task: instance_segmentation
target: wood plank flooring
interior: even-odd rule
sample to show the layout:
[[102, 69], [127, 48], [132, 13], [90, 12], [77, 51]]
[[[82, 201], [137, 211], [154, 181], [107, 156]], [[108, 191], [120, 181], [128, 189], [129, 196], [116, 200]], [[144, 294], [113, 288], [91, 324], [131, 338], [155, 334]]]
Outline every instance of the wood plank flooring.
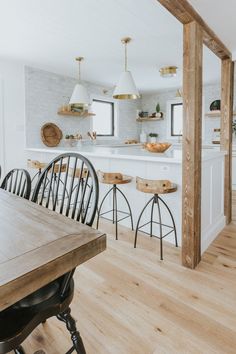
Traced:
[[[169, 244], [164, 244], [164, 262], [159, 261], [159, 243], [157, 239], [142, 235], [138, 239], [138, 249], [133, 249], [133, 242], [134, 234], [125, 228], [120, 226], [120, 234], [118, 242], [114, 240], [113, 226], [106, 222], [101, 225], [101, 229], [108, 233], [108, 249], [100, 255], [89, 261], [77, 269], [75, 277], [76, 290], [72, 308], [72, 314], [77, 320], [77, 326], [81, 333], [88, 354], [214, 354], [218, 353], [227, 354], [236, 354], [236, 225], [231, 224], [224, 230], [204, 255], [202, 261], [196, 270], [184, 269], [180, 264], [180, 250]], [[42, 350], [48, 354], [64, 354], [71, 344], [69, 336], [63, 324], [55, 319], [50, 319], [44, 325], [40, 325], [24, 343], [25, 353], [33, 353], [38, 350]]]
[[236, 220], [236, 191], [232, 191], [232, 220], [235, 224]]

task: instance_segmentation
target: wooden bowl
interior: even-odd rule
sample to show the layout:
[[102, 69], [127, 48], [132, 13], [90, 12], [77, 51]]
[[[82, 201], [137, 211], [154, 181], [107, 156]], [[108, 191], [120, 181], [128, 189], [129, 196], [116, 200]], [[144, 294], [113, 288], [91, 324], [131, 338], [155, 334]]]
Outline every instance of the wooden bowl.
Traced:
[[144, 148], [150, 152], [161, 153], [162, 153], [166, 151], [172, 144], [168, 143], [146, 143], [144, 147], [146, 147]]
[[45, 124], [41, 127], [41, 139], [45, 145], [49, 147], [53, 147], [57, 146], [60, 142], [62, 138], [62, 132], [60, 129], [56, 124], [50, 122]]

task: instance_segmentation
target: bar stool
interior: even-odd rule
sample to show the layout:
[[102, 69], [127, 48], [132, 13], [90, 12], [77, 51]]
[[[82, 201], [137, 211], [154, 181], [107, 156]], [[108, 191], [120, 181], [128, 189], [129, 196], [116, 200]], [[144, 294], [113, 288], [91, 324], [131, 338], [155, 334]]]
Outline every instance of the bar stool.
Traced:
[[[53, 173], [52, 179], [53, 177], [52, 183], [50, 183], [48, 176], [46, 182], [45, 180], [46, 186], [50, 185], [51, 186], [52, 198], [54, 200], [55, 189], [57, 184], [57, 180], [59, 179], [59, 184], [64, 185], [64, 183], [60, 175], [61, 173], [66, 172], [67, 166], [68, 165], [64, 164], [61, 167], [59, 163], [54, 165], [53, 171], [48, 171]], [[32, 184], [34, 180], [39, 178], [41, 174], [43, 169], [48, 165], [48, 163], [37, 161], [39, 160], [34, 160], [28, 159], [27, 162], [27, 167], [32, 169], [36, 169], [37, 171], [31, 180]], [[67, 197], [68, 197], [68, 193], [67, 188], [65, 192]], [[33, 193], [33, 188], [32, 191]]]
[[[147, 203], [144, 207], [139, 216], [135, 232], [134, 248], [136, 248], [138, 231], [145, 227], [145, 226], [150, 224], [150, 233], [143, 231], [145, 233], [150, 235], [150, 237], [154, 236], [160, 239], [160, 259], [163, 260], [163, 244], [162, 240], [168, 235], [174, 231], [175, 242], [175, 246], [178, 247], [176, 228], [173, 216], [166, 202], [158, 195], [162, 194], [166, 194], [176, 192], [177, 188], [177, 185], [167, 180], [154, 180], [144, 179], [136, 176], [136, 189], [144, 193], [149, 193], [154, 195]], [[161, 207], [159, 206], [162, 205], [167, 211], [169, 215], [172, 222], [171, 226], [162, 223]], [[144, 212], [150, 204], [151, 206], [151, 216], [150, 221], [140, 226], [139, 226]], [[153, 235], [153, 224], [158, 224], [159, 228], [160, 236]], [[157, 206], [158, 216], [158, 222], [153, 220], [154, 208], [155, 204]], [[163, 227], [170, 229], [170, 231], [163, 235]]]
[[28, 159], [27, 162], [27, 167], [31, 169], [37, 169], [37, 171], [31, 180], [31, 182], [35, 181], [33, 180], [40, 177], [42, 171], [46, 166], [48, 164], [37, 161], [39, 160], [34, 160]]
[[[112, 186], [103, 198], [98, 210], [97, 225], [97, 229], [99, 225], [99, 220], [101, 216], [106, 214], [112, 212], [112, 219], [104, 218], [112, 221], [115, 226], [116, 240], [118, 240], [118, 223], [123, 220], [130, 217], [131, 227], [133, 231], [133, 218], [131, 208], [128, 200], [125, 195], [116, 185], [129, 184], [132, 180], [131, 176], [124, 175], [120, 173], [105, 173], [101, 171], [97, 171], [98, 178], [100, 183], [107, 184]], [[117, 197], [118, 192], [125, 201], [128, 207], [129, 212], [118, 210]], [[113, 200], [112, 205], [112, 209], [101, 213], [102, 207], [106, 199], [112, 193]], [[118, 213], [126, 215], [122, 218], [118, 219]]]
[[[81, 171], [81, 168], [74, 168], [70, 167], [68, 172], [68, 176], [72, 179], [70, 198], [69, 202], [71, 206], [72, 205], [74, 204], [72, 196], [72, 195], [75, 191], [75, 196], [76, 200], [78, 200], [78, 196], [77, 195], [79, 192], [79, 190], [81, 194], [83, 194], [85, 185], [90, 188], [90, 186], [88, 182], [89, 178], [88, 168], [83, 168]], [[75, 186], [73, 182], [73, 181], [77, 179], [79, 183], [75, 183]], [[82, 206], [83, 210], [84, 208], [84, 203]], [[80, 189], [80, 185], [81, 183], [81, 187]]]

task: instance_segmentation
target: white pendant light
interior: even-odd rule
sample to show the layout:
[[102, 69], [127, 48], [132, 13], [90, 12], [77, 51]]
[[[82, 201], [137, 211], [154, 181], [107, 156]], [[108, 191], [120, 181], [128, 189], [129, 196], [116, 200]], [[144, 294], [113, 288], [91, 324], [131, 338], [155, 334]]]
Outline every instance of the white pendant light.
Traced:
[[127, 37], [121, 40], [121, 41], [125, 46], [125, 71], [122, 73], [118, 83], [115, 89], [113, 94], [113, 98], [118, 99], [135, 99], [140, 98], [140, 95], [137, 89], [132, 76], [131, 72], [127, 70], [127, 45], [131, 40], [131, 38]]
[[82, 60], [84, 60], [84, 58], [82, 57], [77, 57], [76, 60], [79, 64], [79, 81], [76, 85], [73, 91], [69, 104], [74, 106], [75, 107], [86, 107], [89, 105], [90, 101], [89, 95], [86, 88], [81, 84], [81, 80], [80, 65]]

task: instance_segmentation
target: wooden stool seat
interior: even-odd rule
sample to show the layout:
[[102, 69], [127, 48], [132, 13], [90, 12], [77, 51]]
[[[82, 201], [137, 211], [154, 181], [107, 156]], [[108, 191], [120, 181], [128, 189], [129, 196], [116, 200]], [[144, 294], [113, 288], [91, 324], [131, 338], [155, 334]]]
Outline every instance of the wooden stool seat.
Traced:
[[[112, 185], [107, 192], [103, 198], [101, 202], [100, 206], [98, 210], [97, 225], [98, 230], [100, 216], [113, 222], [115, 225], [115, 230], [116, 240], [118, 240], [118, 226], [119, 222], [130, 217], [131, 227], [133, 231], [133, 218], [131, 208], [128, 200], [124, 193], [117, 185], [120, 185], [129, 183], [133, 180], [131, 176], [124, 175], [120, 173], [108, 173], [98, 170], [97, 173], [99, 182], [104, 183], [102, 184]], [[110, 196], [112, 196], [112, 209], [102, 212], [102, 208], [105, 201]], [[118, 208], [118, 195], [128, 207], [124, 209], [124, 205], [122, 208]], [[112, 212], [112, 218], [105, 218], [104, 215], [108, 214]]]
[[[27, 162], [27, 167], [30, 168], [39, 170], [43, 170], [48, 164], [48, 163], [37, 161], [39, 160], [32, 160], [28, 159]], [[60, 166], [59, 164], [55, 164], [54, 167], [53, 173], [58, 173], [60, 170]], [[61, 172], [65, 172], [66, 170], [67, 165], [66, 164], [62, 164], [61, 168]], [[51, 170], [50, 171], [51, 173]]]
[[133, 178], [130, 176], [124, 175], [120, 173], [111, 173], [103, 172], [99, 170], [97, 173], [99, 181], [100, 182], [106, 184], [114, 184], [112, 185], [121, 184], [126, 184], [131, 182]]
[[158, 194], [166, 194], [174, 192], [177, 190], [177, 185], [168, 180], [153, 180], [145, 179], [138, 177], [136, 177], [136, 186], [137, 190], [138, 190], [145, 193]]
[[80, 177], [81, 171], [81, 169], [80, 168], [76, 168], [75, 173], [74, 175], [74, 168], [69, 168], [69, 176], [72, 177], [74, 176], [74, 178], [83, 178], [83, 179], [87, 177], [88, 173], [88, 169], [84, 168], [81, 176]]

